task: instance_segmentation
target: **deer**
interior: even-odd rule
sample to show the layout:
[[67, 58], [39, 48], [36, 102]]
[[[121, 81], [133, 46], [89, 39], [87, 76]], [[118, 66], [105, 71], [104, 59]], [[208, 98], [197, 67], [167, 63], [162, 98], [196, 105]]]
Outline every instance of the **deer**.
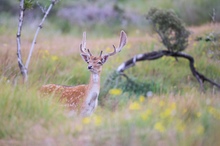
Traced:
[[52, 84], [43, 85], [40, 89], [40, 92], [46, 94], [52, 94], [56, 96], [59, 96], [59, 101], [63, 103], [70, 111], [70, 113], [72, 113], [84, 116], [89, 116], [93, 113], [96, 108], [98, 104], [98, 98], [100, 91], [100, 78], [102, 70], [102, 67], [106, 62], [109, 57], [114, 55], [121, 51], [124, 46], [125, 46], [127, 41], [127, 37], [126, 33], [122, 30], [120, 34], [120, 39], [119, 46], [116, 48], [113, 44], [113, 52], [102, 55], [103, 51], [101, 51], [99, 56], [93, 56], [89, 49], [86, 48], [86, 32], [83, 32], [83, 37], [81, 45], [80, 43], [80, 47], [79, 51], [82, 58], [88, 65], [87, 69], [90, 71], [90, 76], [89, 83], [87, 84], [79, 85], [75, 86], [71, 86]]

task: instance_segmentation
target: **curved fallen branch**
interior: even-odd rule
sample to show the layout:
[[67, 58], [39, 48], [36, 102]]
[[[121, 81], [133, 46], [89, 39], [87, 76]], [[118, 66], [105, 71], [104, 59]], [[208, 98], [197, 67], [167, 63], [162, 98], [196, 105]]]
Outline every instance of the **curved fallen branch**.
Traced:
[[140, 61], [149, 60], [153, 60], [158, 59], [164, 56], [169, 56], [173, 57], [177, 60], [179, 58], [183, 58], [188, 60], [189, 62], [190, 69], [192, 73], [196, 78], [200, 85], [201, 90], [204, 91], [204, 88], [203, 83], [206, 81], [213, 85], [218, 86], [216, 87], [220, 88], [220, 84], [216, 83], [197, 71], [194, 65], [194, 58], [191, 56], [182, 52], [187, 47], [188, 43], [189, 31], [186, 30], [182, 22], [175, 13], [171, 11], [162, 10], [155, 8], [150, 9], [150, 10], [147, 15], [147, 19], [152, 25], [154, 29], [157, 33], [161, 39], [163, 44], [166, 48], [168, 50], [153, 51], [153, 52], [141, 54], [137, 55], [121, 64], [117, 69], [117, 71], [119, 74], [126, 70], [127, 69], [135, 65], [136, 62]]
[[189, 62], [190, 69], [193, 75], [194, 76], [195, 76], [200, 85], [201, 90], [204, 91], [204, 88], [203, 83], [206, 81], [213, 85], [218, 87], [219, 88], [220, 88], [220, 84], [216, 83], [205, 76], [197, 71], [194, 65], [194, 58], [191, 56], [187, 54], [180, 52], [172, 52], [168, 50], [162, 50], [160, 51], [154, 51], [149, 53], [139, 54], [128, 60], [123, 63], [117, 68], [117, 72], [121, 74], [122, 73], [127, 69], [135, 65], [136, 62], [140, 61], [149, 60], [153, 60], [158, 59], [164, 56], [171, 56], [176, 58], [180, 57], [181, 58], [187, 59]]

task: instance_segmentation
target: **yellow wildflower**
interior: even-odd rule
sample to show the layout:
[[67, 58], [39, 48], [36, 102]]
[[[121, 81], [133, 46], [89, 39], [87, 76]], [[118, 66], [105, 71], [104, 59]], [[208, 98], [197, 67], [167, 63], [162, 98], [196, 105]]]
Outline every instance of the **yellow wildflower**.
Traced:
[[139, 98], [139, 102], [141, 103], [145, 101], [145, 98], [142, 94]]
[[51, 57], [52, 62], [53, 61], [57, 61], [58, 59], [58, 57], [54, 55], [52, 56]]
[[153, 112], [149, 109], [148, 109], [143, 113], [141, 115], [141, 119], [145, 121], [147, 120], [152, 113]]
[[209, 113], [212, 113], [210, 114], [214, 113], [215, 109], [213, 107], [209, 107], [208, 109]]
[[108, 47], [106, 48], [106, 52], [111, 52], [112, 50], [112, 48]]
[[198, 125], [196, 129], [196, 133], [200, 135], [204, 133], [204, 127], [202, 125]]
[[175, 61], [176, 63], [176, 59], [172, 57], [172, 58], [169, 59], [173, 62]]
[[47, 50], [45, 50], [44, 53], [45, 55], [49, 55], [49, 51]]
[[201, 112], [197, 112], [196, 115], [198, 118], [201, 117]]
[[172, 102], [170, 107], [172, 111], [173, 110], [176, 109], [176, 103], [174, 102]]
[[99, 116], [95, 115], [94, 118], [94, 122], [96, 126], [100, 126], [102, 122], [102, 120], [101, 116]]
[[187, 109], [185, 107], [183, 110], [183, 114], [186, 114], [187, 113]]
[[76, 126], [75, 129], [77, 132], [81, 132], [83, 128], [82, 125], [83, 124], [80, 124]]
[[162, 118], [166, 118], [171, 116], [172, 114], [172, 110], [169, 108], [168, 108], [160, 114], [161, 119]]
[[162, 118], [167, 118], [171, 116], [175, 115], [176, 111], [176, 103], [174, 102], [172, 102], [170, 106], [161, 113], [160, 116]]
[[156, 98], [152, 98], [149, 102], [153, 104], [156, 104], [158, 101], [158, 99]]
[[91, 119], [88, 117], [84, 117], [86, 118], [83, 118], [82, 122], [83, 124], [87, 124], [91, 123]]
[[134, 102], [130, 104], [129, 109], [132, 110], [140, 110], [141, 107], [139, 103], [138, 102]]
[[216, 108], [212, 107], [209, 107], [208, 110], [209, 112], [214, 118], [219, 119], [220, 119], [220, 110], [219, 112]]
[[3, 77], [3, 81], [7, 81], [7, 78], [5, 77]]
[[154, 126], [154, 129], [162, 133], [165, 132], [165, 128], [161, 122], [157, 122]]
[[48, 50], [40, 50], [39, 52], [43, 58], [47, 58], [50, 54]]
[[197, 43], [195, 43], [194, 42], [193, 47], [197, 47]]
[[159, 106], [162, 107], [165, 105], [165, 102], [161, 100], [159, 103]]
[[122, 90], [120, 89], [118, 89], [114, 88], [116, 89], [111, 89], [109, 90], [109, 94], [114, 95], [121, 95], [122, 94]]
[[179, 120], [175, 123], [177, 123], [176, 126], [177, 131], [179, 132], [183, 132], [186, 126], [182, 121]]
[[127, 43], [125, 47], [126, 49], [130, 49], [131, 47], [131, 43]]

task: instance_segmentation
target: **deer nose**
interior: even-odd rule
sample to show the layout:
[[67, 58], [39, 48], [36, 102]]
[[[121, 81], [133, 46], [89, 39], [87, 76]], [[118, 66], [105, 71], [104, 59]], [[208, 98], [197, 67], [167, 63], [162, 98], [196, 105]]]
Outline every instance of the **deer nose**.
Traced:
[[88, 66], [88, 69], [92, 69], [92, 66]]

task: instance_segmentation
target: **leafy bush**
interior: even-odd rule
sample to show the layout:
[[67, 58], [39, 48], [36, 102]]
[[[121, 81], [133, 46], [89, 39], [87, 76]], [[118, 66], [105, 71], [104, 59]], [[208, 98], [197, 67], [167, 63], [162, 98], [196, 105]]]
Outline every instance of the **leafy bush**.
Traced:
[[160, 84], [152, 80], [150, 81], [145, 81], [137, 79], [138, 78], [124, 76], [117, 73], [118, 72], [112, 72], [106, 81], [105, 84], [105, 88], [102, 93], [102, 94], [106, 94], [112, 89], [121, 89], [122, 91], [127, 93], [131, 95], [134, 94], [138, 95], [142, 95], [147, 96], [147, 93], [151, 92], [152, 93], [162, 93], [166, 92], [166, 89], [160, 86]]
[[187, 47], [188, 43], [188, 39], [189, 33], [185, 28], [183, 25], [183, 23], [174, 12], [165, 10], [160, 10], [155, 8], [151, 8], [147, 15], [147, 19], [152, 23], [155, 30], [157, 32], [161, 38], [163, 43], [169, 51], [176, 52], [182, 51]]

